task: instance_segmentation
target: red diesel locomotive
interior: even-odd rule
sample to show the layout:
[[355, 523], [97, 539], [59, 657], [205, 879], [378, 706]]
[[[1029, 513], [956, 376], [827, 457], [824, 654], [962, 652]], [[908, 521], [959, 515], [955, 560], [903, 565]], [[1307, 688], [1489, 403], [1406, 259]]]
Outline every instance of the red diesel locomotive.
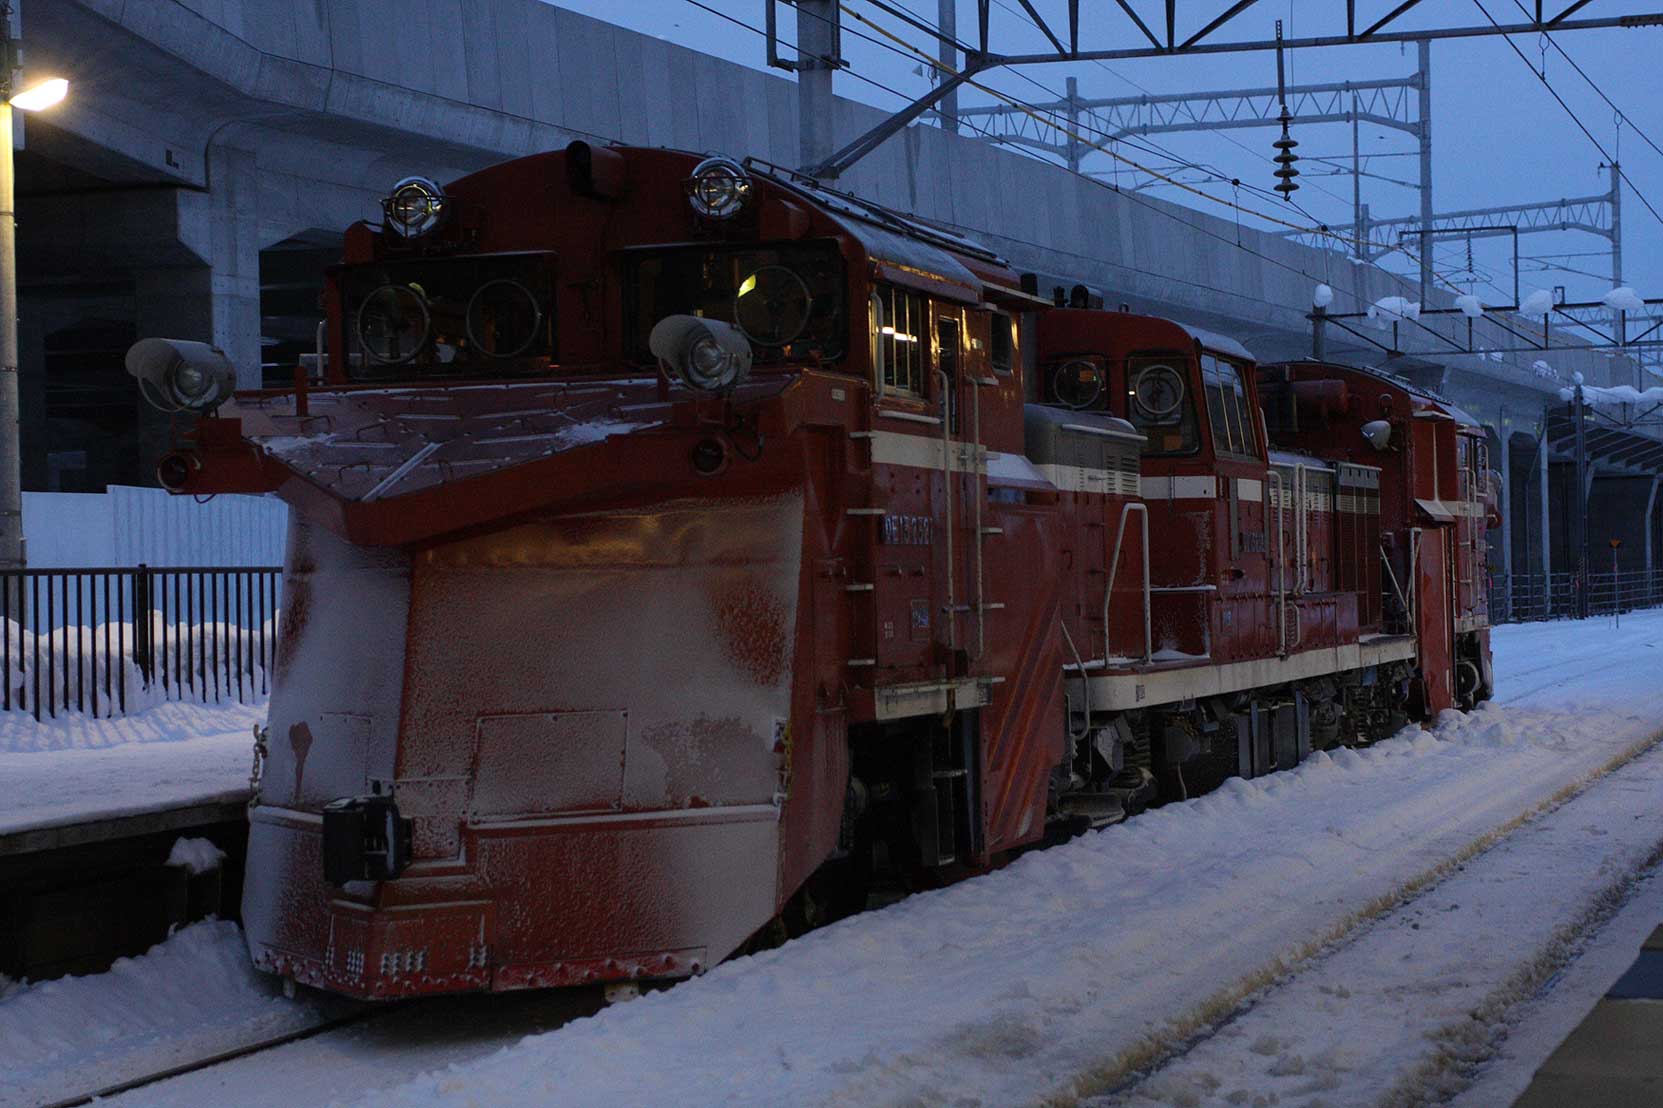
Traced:
[[156, 404], [197, 415], [157, 472], [176, 493], [275, 492], [292, 506], [274, 690], [250, 832], [244, 923], [255, 964], [298, 981], [363, 998], [685, 976], [724, 958], [766, 926], [794, 931], [860, 905], [874, 865], [921, 884], [976, 871], [1048, 835], [1102, 825], [1227, 776], [1291, 766], [1311, 749], [1374, 738], [1490, 692], [1480, 571], [1487, 478], [1476, 428], [1431, 396], [1369, 371], [1305, 362], [1261, 368], [1232, 340], [1149, 317], [1055, 306], [990, 252], [950, 233], [753, 162], [576, 144], [439, 185], [413, 177], [387, 196], [381, 225], [355, 224], [327, 284], [328, 346], [288, 389], [232, 393], [230, 366], [201, 344], [144, 339], [128, 364]]

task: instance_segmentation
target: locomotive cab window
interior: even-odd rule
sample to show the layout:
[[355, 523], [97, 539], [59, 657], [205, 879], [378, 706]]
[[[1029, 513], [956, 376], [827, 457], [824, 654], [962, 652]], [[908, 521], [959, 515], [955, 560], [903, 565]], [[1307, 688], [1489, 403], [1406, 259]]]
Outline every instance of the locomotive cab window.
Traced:
[[1242, 368], [1235, 362], [1204, 352], [1200, 359], [1203, 383], [1215, 452], [1221, 455], [1257, 458], [1258, 450], [1254, 413], [1248, 399]]
[[869, 301], [869, 325], [874, 379], [881, 392], [892, 392], [917, 397], [924, 396], [924, 345], [928, 341], [926, 312], [923, 298], [919, 295], [890, 285], [877, 285]]
[[1135, 355], [1127, 360], [1127, 408], [1130, 420], [1144, 436], [1143, 456], [1168, 456], [1190, 454], [1199, 450], [1199, 435], [1190, 379], [1191, 358], [1183, 353]]
[[653, 363], [647, 340], [655, 324], [671, 315], [690, 315], [734, 324], [751, 343], [758, 363], [817, 358], [830, 362], [843, 356], [845, 343], [844, 264], [835, 242], [806, 242], [772, 246], [716, 247], [701, 245], [633, 249], [626, 252], [622, 266], [626, 296], [624, 354], [639, 364]]
[[520, 253], [382, 262], [351, 266], [337, 271], [348, 347], [347, 373], [353, 380], [399, 380], [545, 373], [557, 355], [553, 302], [553, 254]]
[[992, 369], [999, 374], [1009, 374], [1012, 370], [1015, 357], [1015, 323], [1011, 316], [1002, 312], [992, 312], [990, 319], [990, 340], [989, 359]]

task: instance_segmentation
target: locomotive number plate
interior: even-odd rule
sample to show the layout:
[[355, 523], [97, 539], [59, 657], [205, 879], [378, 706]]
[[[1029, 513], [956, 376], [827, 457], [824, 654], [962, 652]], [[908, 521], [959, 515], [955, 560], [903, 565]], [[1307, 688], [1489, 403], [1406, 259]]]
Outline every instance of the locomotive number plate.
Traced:
[[885, 515], [883, 519], [881, 534], [883, 543], [893, 545], [907, 545], [928, 546], [932, 544], [932, 518], [928, 516], [914, 515]]

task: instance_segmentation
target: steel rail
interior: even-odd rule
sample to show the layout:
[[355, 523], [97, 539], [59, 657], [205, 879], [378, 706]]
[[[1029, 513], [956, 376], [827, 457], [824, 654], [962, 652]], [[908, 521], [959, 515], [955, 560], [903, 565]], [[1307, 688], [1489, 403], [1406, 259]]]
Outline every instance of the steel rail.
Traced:
[[398, 1003], [375, 1005], [366, 1003], [351, 1011], [316, 1024], [217, 1052], [204, 1058], [177, 1064], [91, 1091], [41, 1105], [37, 1108], [78, 1108], [101, 1099], [124, 1093], [278, 1047], [290, 1043], [313, 1037], [327, 1031], [395, 1011], [403, 1005]]

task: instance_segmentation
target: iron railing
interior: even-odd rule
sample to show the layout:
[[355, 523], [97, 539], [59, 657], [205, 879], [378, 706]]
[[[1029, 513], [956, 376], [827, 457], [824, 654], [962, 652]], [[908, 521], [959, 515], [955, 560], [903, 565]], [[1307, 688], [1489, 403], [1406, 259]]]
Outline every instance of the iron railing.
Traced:
[[154, 567], [142, 565], [131, 567], [3, 570], [0, 580], [0, 711], [30, 711], [37, 720], [70, 712], [108, 717], [162, 701], [250, 701], [268, 694], [280, 597], [280, 567]]
[[1587, 575], [1586, 580], [1574, 573], [1494, 575], [1489, 580], [1490, 619], [1494, 624], [1613, 615], [1637, 609], [1663, 606], [1663, 570], [1594, 573]]

